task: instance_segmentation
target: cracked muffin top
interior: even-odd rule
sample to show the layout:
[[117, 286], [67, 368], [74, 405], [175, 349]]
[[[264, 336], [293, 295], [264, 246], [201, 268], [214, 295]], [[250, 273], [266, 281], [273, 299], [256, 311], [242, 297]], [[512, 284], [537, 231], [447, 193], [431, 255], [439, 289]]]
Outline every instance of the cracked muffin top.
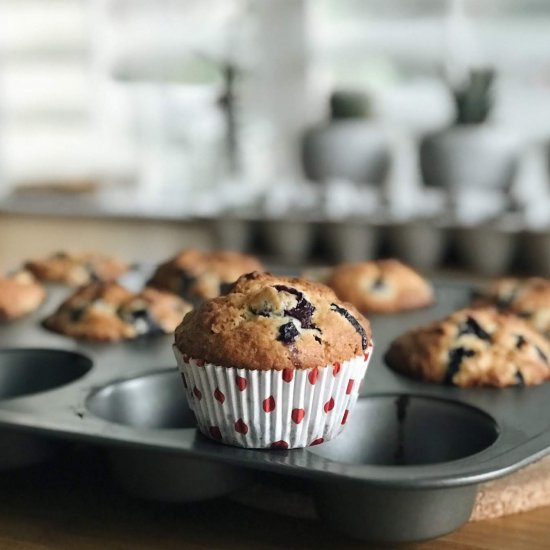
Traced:
[[473, 300], [474, 307], [480, 307], [491, 305], [502, 311], [512, 313], [524, 319], [545, 336], [550, 339], [550, 280], [538, 277], [518, 278], [507, 277], [493, 280], [486, 288], [475, 292]]
[[493, 308], [461, 309], [442, 320], [410, 330], [393, 341], [385, 357], [387, 364], [396, 371], [425, 381], [464, 387], [489, 386], [498, 387], [540, 384], [550, 378], [550, 345], [544, 337], [523, 320], [513, 315], [501, 313]]
[[182, 251], [173, 258], [158, 266], [148, 285], [172, 291], [187, 299], [196, 300], [213, 298], [222, 294], [243, 274], [255, 271], [262, 271], [263, 267], [259, 260], [252, 256], [236, 252], [224, 251], [204, 252], [192, 249]]
[[364, 354], [372, 343], [370, 324], [352, 305], [341, 302], [331, 289], [323, 285], [297, 278], [279, 277], [266, 273], [254, 272], [240, 277], [226, 294], [208, 301], [185, 317], [175, 332], [175, 345], [183, 355], [221, 366], [259, 370], [305, 369], [324, 366], [349, 359]]
[[113, 281], [129, 270], [130, 266], [122, 260], [94, 252], [70, 253], [58, 252], [44, 259], [30, 260], [25, 263], [25, 268], [30, 271], [41, 281], [61, 283], [77, 287], [94, 282]]
[[6, 321], [18, 318], [30, 313], [38, 308], [46, 298], [46, 292], [44, 288], [34, 277], [30, 272], [22, 270], [9, 275], [0, 276], [0, 321]]
[[326, 284], [343, 300], [351, 303], [361, 311], [373, 313], [390, 313], [426, 307], [434, 302], [434, 292], [429, 282], [411, 268], [397, 260], [391, 259], [340, 264], [331, 270], [326, 280]]
[[103, 342], [137, 338], [144, 335], [165, 334], [173, 332], [183, 316], [191, 309], [190, 305], [176, 295], [148, 287], [136, 294], [116, 283], [92, 283], [79, 289], [60, 305], [57, 311], [43, 321], [46, 328], [74, 338]]

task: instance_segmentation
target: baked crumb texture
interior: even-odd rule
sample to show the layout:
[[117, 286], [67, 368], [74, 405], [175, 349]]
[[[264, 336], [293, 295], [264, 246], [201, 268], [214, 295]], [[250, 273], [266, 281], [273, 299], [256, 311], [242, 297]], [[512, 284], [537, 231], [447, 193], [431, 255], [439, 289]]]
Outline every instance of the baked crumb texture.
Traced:
[[116, 283], [92, 283], [79, 289], [70, 297], [62, 303], [58, 310], [44, 321], [44, 326], [53, 331], [78, 339], [108, 342], [135, 338], [147, 335], [172, 333], [183, 317], [192, 308], [189, 304], [174, 294], [147, 287], [138, 293], [134, 293]]
[[493, 308], [462, 309], [441, 320], [409, 331], [394, 340], [385, 356], [386, 363], [396, 371], [424, 381], [463, 387], [491, 386], [496, 387], [534, 385], [544, 382], [550, 377], [550, 346], [547, 340], [526, 321], [511, 314], [502, 313]]
[[228, 291], [232, 284], [243, 274], [255, 271], [262, 271], [263, 267], [260, 261], [255, 257], [235, 252], [227, 251], [204, 252], [192, 249], [188, 249], [181, 252], [173, 258], [158, 266], [148, 285], [174, 292], [191, 301], [203, 300], [213, 298]]
[[353, 263], [339, 264], [326, 275], [326, 284], [333, 289], [340, 299], [351, 303], [360, 311], [375, 313], [391, 313], [427, 307], [434, 302], [434, 293], [431, 284], [415, 271], [397, 260], [387, 259]]

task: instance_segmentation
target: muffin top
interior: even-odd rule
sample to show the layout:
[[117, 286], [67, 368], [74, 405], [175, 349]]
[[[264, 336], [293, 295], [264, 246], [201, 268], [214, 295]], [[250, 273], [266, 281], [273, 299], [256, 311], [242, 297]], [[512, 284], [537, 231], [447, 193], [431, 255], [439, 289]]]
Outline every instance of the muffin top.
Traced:
[[206, 302], [185, 317], [175, 332], [175, 345], [183, 355], [222, 366], [255, 370], [305, 369], [324, 366], [362, 355], [372, 343], [370, 324], [351, 304], [342, 303], [329, 287], [297, 278], [279, 277], [266, 273], [254, 272], [240, 277], [227, 294]]
[[510, 312], [524, 319], [536, 329], [550, 339], [550, 279], [536, 277], [518, 278], [505, 277], [493, 280], [486, 288], [476, 292], [472, 304], [477, 307], [492, 305], [501, 311]]
[[44, 288], [34, 277], [30, 272], [22, 270], [9, 275], [0, 276], [0, 320], [9, 320], [18, 318], [31, 312], [38, 308], [45, 298], [46, 294]]
[[224, 251], [204, 252], [192, 249], [182, 250], [178, 255], [164, 263], [159, 265], [148, 284], [155, 287], [169, 290], [189, 299], [206, 299], [213, 298], [225, 292], [230, 284], [236, 281], [238, 277], [245, 273], [263, 270], [263, 266], [258, 259], [252, 256], [236, 252]]
[[434, 294], [431, 285], [421, 276], [409, 267], [397, 260], [391, 259], [350, 263], [345, 263], [337, 266], [329, 273], [326, 282], [340, 298], [353, 304], [360, 310], [365, 312], [390, 313], [425, 307], [434, 302]]
[[116, 283], [92, 283], [79, 289], [75, 293], [62, 303], [56, 312], [46, 319], [44, 323], [47, 328], [65, 334], [74, 338], [95, 341], [113, 341], [136, 338], [143, 335], [169, 333], [173, 332], [184, 314], [192, 307], [176, 295], [155, 289], [147, 288], [138, 293], [134, 293]]
[[513, 315], [499, 312], [493, 308], [459, 310], [442, 320], [410, 330], [393, 341], [385, 357], [389, 366], [397, 371], [425, 381], [465, 387], [485, 386], [502, 387], [516, 385], [529, 385], [540, 384], [550, 378], [550, 344], [525, 321]]
[[94, 252], [70, 253], [58, 252], [44, 259], [30, 260], [25, 263], [25, 268], [32, 272], [38, 279], [43, 281], [63, 283], [72, 286], [79, 286], [94, 282], [115, 280], [129, 269], [129, 265], [122, 260]]

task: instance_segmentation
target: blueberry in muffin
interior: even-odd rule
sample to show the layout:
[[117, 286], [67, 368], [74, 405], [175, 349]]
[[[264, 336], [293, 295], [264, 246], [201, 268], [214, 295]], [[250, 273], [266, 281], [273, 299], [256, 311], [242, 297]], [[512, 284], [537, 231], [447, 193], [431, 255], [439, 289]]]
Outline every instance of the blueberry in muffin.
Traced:
[[488, 286], [475, 292], [473, 298], [473, 307], [493, 306], [501, 311], [512, 313], [526, 320], [530, 325], [550, 339], [550, 279], [537, 277], [519, 278], [506, 277], [496, 279], [490, 282]]
[[174, 331], [182, 316], [190, 310], [191, 306], [174, 294], [147, 287], [138, 293], [134, 293], [116, 283], [110, 283], [92, 283], [79, 289], [70, 297], [62, 303], [58, 310], [44, 321], [44, 326], [53, 331], [78, 339], [103, 342], [109, 342], [135, 338], [146, 335], [167, 334]]

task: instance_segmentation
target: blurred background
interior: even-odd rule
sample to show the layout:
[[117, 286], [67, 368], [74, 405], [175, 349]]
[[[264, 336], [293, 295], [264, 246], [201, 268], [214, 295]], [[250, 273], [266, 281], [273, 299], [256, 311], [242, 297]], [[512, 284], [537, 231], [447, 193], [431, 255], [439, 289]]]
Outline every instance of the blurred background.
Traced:
[[550, 5], [546, 0], [169, 0], [0, 0], [0, 268], [7, 268], [20, 259], [64, 248], [91, 248], [154, 262], [186, 246], [249, 250], [288, 264], [335, 262], [395, 255], [423, 270], [462, 269], [486, 275], [520, 271], [550, 276]]

